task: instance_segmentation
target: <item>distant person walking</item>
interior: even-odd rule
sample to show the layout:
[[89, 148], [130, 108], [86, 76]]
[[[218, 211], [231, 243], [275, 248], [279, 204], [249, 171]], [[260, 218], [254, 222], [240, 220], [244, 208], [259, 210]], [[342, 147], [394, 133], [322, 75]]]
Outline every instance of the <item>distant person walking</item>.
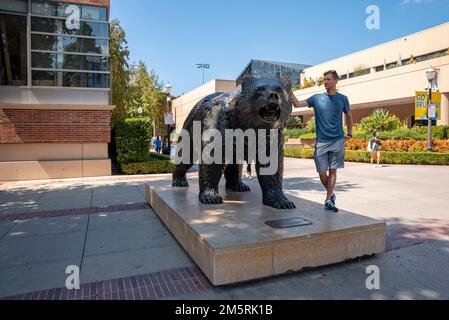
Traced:
[[[323, 185], [327, 191], [327, 195], [324, 206], [326, 210], [338, 212], [336, 205], [336, 197], [334, 190], [337, 179], [337, 169], [344, 168], [345, 154], [345, 144], [346, 140], [352, 138], [353, 120], [348, 98], [345, 95], [338, 93], [336, 88], [339, 76], [336, 71], [332, 70], [324, 73], [324, 85], [327, 92], [314, 95], [307, 100], [307, 105], [314, 108], [315, 115], [317, 142], [316, 141], [314, 158], [316, 167]], [[343, 112], [346, 116], [347, 122], [347, 137], [345, 137], [342, 120]], [[292, 92], [292, 101], [295, 107], [303, 107]]]
[[243, 168], [245, 175], [244, 177], [250, 179], [248, 180], [252, 180], [252, 176], [251, 163], [247, 163], [247, 164], [246, 168], [245, 165]]
[[158, 136], [154, 142], [154, 146], [156, 151], [156, 153], [159, 153], [157, 154], [161, 153], [161, 141], [159, 137]]
[[378, 132], [374, 132], [372, 137], [370, 141], [369, 142], [369, 149], [371, 152], [371, 157], [370, 162], [372, 166], [374, 162], [374, 158], [378, 159], [377, 160], [377, 167], [381, 167], [380, 164], [381, 156], [380, 147], [382, 143], [379, 137], [379, 133]]

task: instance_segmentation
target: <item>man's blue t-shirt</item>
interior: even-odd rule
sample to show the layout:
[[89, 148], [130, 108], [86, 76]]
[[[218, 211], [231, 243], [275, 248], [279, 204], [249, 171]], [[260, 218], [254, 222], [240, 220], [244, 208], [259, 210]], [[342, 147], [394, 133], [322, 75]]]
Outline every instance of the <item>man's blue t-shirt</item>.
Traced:
[[317, 141], [323, 142], [334, 141], [344, 138], [344, 132], [342, 122], [342, 112], [346, 113], [350, 112], [350, 107], [348, 98], [344, 95], [337, 93], [334, 95], [329, 95], [326, 93], [321, 94], [317, 94], [307, 99], [308, 106], [314, 108], [315, 112], [316, 129]]

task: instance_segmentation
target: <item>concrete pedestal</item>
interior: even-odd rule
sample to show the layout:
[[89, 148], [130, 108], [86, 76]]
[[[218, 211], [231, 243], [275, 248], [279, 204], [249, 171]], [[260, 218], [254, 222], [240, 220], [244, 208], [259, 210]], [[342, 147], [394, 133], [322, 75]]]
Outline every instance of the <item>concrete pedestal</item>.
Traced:
[[[287, 196], [296, 203], [297, 209], [281, 211], [262, 205], [261, 192], [256, 179], [248, 183], [253, 192], [247, 193], [226, 192], [220, 184], [220, 193], [224, 199], [224, 204], [216, 206], [200, 204], [198, 200], [198, 181], [190, 179], [190, 188], [175, 189], [171, 187], [171, 181], [163, 181], [147, 185], [147, 200], [156, 213], [175, 237], [214, 285], [222, 285], [281, 274], [290, 271], [296, 271], [306, 267], [316, 267], [383, 252], [385, 248], [386, 238], [386, 223], [344, 211], [336, 214], [324, 210], [323, 205], [293, 196]], [[267, 225], [266, 221], [300, 217], [313, 223], [309, 225], [283, 229], [275, 229]]]

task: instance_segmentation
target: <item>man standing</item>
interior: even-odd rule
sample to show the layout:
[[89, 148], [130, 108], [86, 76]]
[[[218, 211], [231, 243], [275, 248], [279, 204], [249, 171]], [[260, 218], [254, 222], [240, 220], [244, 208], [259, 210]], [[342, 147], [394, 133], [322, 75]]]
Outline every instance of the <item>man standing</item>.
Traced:
[[[315, 147], [314, 161], [322, 183], [327, 191], [327, 196], [325, 202], [325, 209], [338, 212], [336, 205], [336, 197], [334, 190], [337, 179], [337, 169], [344, 169], [345, 151], [345, 143], [346, 139], [352, 138], [352, 133], [353, 121], [348, 98], [344, 95], [338, 93], [336, 88], [338, 80], [338, 76], [337, 72], [332, 70], [324, 73], [324, 86], [328, 93], [317, 94], [307, 99], [308, 106], [314, 108], [315, 114], [316, 129], [317, 141]], [[348, 134], [346, 138], [344, 134], [342, 118], [344, 112], [347, 118], [347, 130]], [[293, 104], [296, 108], [302, 106], [293, 93], [292, 95]]]

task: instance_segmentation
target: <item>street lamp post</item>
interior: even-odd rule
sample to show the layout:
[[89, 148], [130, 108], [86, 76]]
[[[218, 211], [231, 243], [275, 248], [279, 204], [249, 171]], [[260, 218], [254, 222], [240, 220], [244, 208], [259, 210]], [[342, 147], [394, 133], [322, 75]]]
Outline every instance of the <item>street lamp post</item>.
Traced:
[[205, 69], [209, 69], [210, 68], [210, 64], [200, 63], [202, 64], [197, 64], [197, 68], [199, 69], [203, 69], [203, 83], [204, 85], [205, 81], [204, 75]]
[[[165, 86], [164, 91], [167, 96], [167, 114], [171, 113], [170, 112], [170, 105], [171, 99], [172, 85], [169, 83]], [[170, 124], [167, 123], [167, 144], [170, 151], [171, 142], [170, 141]]]
[[428, 112], [427, 116], [428, 122], [428, 145], [427, 149], [428, 151], [432, 151], [433, 150], [432, 143], [432, 121], [430, 113], [430, 107], [432, 103], [432, 91], [433, 87], [436, 87], [437, 77], [437, 72], [434, 68], [429, 68], [426, 72], [427, 78], [429, 83], [428, 102]]

